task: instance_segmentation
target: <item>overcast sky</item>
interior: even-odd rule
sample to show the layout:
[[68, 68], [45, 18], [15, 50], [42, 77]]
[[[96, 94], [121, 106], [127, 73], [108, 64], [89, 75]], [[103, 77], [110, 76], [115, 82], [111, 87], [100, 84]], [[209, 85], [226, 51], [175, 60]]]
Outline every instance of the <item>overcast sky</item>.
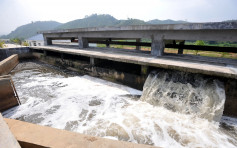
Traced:
[[95, 13], [100, 14], [109, 14], [113, 16], [118, 19], [123, 19], [132, 18], [141, 19], [146, 21], [154, 19], [158, 19], [163, 20], [167, 19], [180, 20], [185, 20], [191, 22], [206, 22], [221, 21], [226, 20], [237, 19], [237, 0], [0, 0], [0, 34], [8, 34], [19, 26], [29, 23], [32, 21], [45, 21], [52, 20], [57, 21], [63, 23], [77, 19], [84, 18], [86, 15], [90, 15]]

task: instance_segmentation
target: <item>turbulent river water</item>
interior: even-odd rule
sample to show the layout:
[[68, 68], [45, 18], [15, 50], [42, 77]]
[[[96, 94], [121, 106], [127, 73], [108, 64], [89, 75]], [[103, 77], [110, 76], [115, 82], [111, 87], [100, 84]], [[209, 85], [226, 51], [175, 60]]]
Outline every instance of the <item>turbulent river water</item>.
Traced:
[[6, 117], [52, 127], [91, 135], [120, 140], [165, 147], [237, 147], [237, 119], [228, 117], [222, 116], [223, 107], [225, 99], [225, 94], [222, 82], [214, 79], [206, 79], [200, 76], [191, 77], [184, 73], [172, 74], [163, 71], [151, 73], [144, 86], [143, 92], [128, 87], [85, 75], [83, 76], [54, 67], [49, 65], [31, 61], [20, 63], [11, 73], [22, 105], [6, 111], [2, 114]]

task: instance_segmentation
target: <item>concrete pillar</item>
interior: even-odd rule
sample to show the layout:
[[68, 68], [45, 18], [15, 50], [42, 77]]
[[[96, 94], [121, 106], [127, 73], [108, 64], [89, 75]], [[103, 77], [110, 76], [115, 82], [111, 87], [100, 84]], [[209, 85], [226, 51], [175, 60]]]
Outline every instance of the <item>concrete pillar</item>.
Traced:
[[52, 45], [52, 39], [45, 37], [44, 38], [44, 44], [45, 46], [50, 45]]
[[[136, 50], [141, 50], [141, 46], [136, 46]], [[136, 39], [136, 42], [141, 42], [141, 39]]]
[[79, 36], [78, 39], [79, 48], [81, 49], [82, 48], [88, 48], [88, 40], [85, 38]]
[[63, 61], [64, 57], [64, 54], [62, 52], [61, 54], [61, 58]]
[[44, 50], [44, 56], [47, 56], [47, 52], [48, 51]]
[[162, 56], [164, 52], [165, 44], [163, 39], [164, 38], [159, 36], [155, 36], [153, 37], [152, 37], [151, 52], [152, 55], [155, 56]]
[[[178, 54], [183, 54], [183, 48], [179, 48], [178, 50]], [[178, 44], [180, 45], [184, 45], [185, 41], [183, 41]]]
[[91, 57], [90, 58], [90, 64], [91, 66], [95, 66], [99, 63], [99, 59]]
[[148, 75], [148, 68], [150, 67], [143, 65], [141, 65], [141, 75], [144, 76]]

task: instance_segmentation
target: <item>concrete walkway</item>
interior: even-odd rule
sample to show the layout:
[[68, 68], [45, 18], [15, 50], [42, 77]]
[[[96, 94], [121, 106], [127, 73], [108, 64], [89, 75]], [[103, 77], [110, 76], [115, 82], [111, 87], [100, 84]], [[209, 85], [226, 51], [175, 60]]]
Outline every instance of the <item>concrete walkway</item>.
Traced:
[[151, 66], [159, 68], [179, 70], [182, 71], [194, 73], [199, 73], [208, 75], [224, 77], [237, 79], [237, 60], [229, 60], [232, 61], [224, 64], [222, 63], [216, 63], [212, 60], [209, 60], [213, 62], [206, 62], [201, 60], [197, 60], [195, 61], [190, 58], [186, 58], [173, 56], [168, 56], [156, 57], [152, 56], [149, 54], [130, 52], [121, 52], [121, 50], [117, 51], [113, 50], [106, 50], [91, 48], [79, 49], [62, 47], [52, 46], [39, 46], [37, 47], [30, 47], [30, 49], [42, 50], [51, 51], [70, 54], [85, 56], [95, 58], [104, 59], [121, 62], [127, 63], [131, 63], [140, 65]]

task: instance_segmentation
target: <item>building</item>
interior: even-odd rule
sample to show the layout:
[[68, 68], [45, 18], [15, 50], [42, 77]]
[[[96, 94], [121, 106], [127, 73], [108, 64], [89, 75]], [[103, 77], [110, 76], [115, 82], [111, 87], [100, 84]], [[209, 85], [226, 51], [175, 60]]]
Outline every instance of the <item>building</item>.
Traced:
[[27, 39], [26, 38], [26, 42], [30, 45], [28, 46], [43, 46], [44, 44], [44, 39], [42, 34], [38, 34], [36, 35], [31, 37]]

